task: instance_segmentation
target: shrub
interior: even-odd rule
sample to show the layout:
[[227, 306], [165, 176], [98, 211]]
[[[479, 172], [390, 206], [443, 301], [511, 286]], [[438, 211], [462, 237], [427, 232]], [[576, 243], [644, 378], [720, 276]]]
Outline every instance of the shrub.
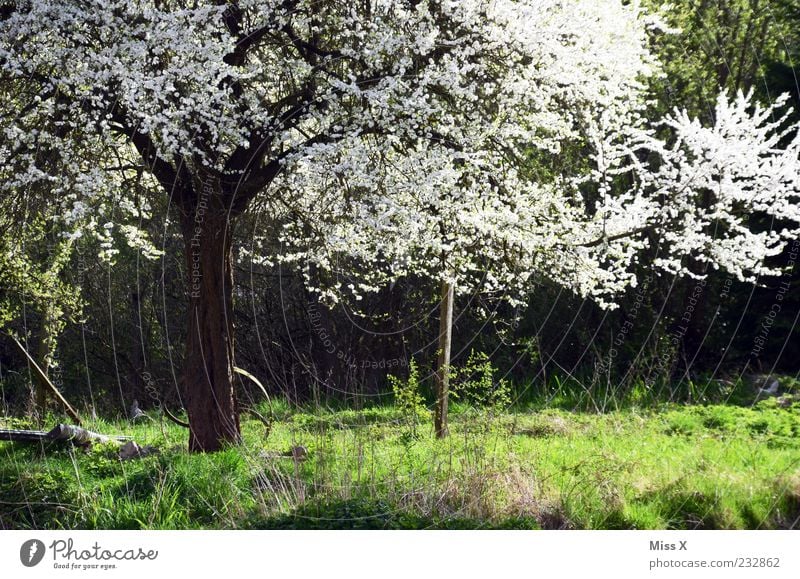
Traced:
[[421, 391], [419, 380], [419, 372], [415, 361], [412, 359], [410, 363], [409, 377], [404, 381], [392, 375], [388, 377], [394, 396], [396, 407], [399, 411], [408, 434], [414, 437], [417, 435], [417, 428], [423, 418], [427, 415], [427, 411]]
[[453, 374], [453, 385], [451, 391], [454, 398], [476, 407], [488, 409], [494, 411], [501, 411], [507, 408], [511, 403], [511, 389], [509, 383], [502, 379], [498, 381], [494, 380], [495, 369], [488, 357], [485, 353], [472, 350], [464, 366], [455, 370]]

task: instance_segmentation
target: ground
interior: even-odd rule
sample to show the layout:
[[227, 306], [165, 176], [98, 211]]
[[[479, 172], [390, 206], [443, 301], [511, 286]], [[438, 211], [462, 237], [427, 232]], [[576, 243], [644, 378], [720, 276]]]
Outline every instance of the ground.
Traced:
[[[113, 445], [96, 445], [90, 449], [0, 442], [0, 528], [104, 528], [142, 529], [233, 528], [556, 528], [593, 529], [798, 528], [800, 524], [800, 402], [767, 399], [749, 406], [661, 404], [640, 408], [633, 406], [601, 413], [532, 408], [494, 414], [454, 404], [450, 438], [433, 440], [430, 420], [389, 405], [358, 410], [292, 409], [287, 404], [258, 405], [259, 413], [274, 420], [269, 428], [260, 420], [243, 417], [244, 445], [206, 456], [186, 452], [186, 430], [158, 418], [156, 412], [136, 423], [97, 421], [86, 426], [102, 433], [131, 435], [138, 443], [158, 446], [159, 454], [121, 462]], [[0, 428], [27, 426], [23, 421], [7, 419]]]

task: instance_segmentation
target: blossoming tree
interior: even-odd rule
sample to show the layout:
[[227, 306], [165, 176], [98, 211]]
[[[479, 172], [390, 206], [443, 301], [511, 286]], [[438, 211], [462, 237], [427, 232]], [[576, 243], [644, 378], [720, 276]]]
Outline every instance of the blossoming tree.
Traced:
[[[663, 120], [670, 139], [662, 141], [639, 120], [614, 128], [611, 133], [586, 143], [591, 168], [566, 180], [564, 174], [552, 182], [522, 179], [516, 170], [499, 171], [487, 161], [487, 151], [472, 151], [469, 162], [462, 166], [463, 151], [454, 157], [430, 149], [380, 153], [393, 161], [381, 167], [379, 180], [361, 182], [351, 173], [344, 181], [351, 198], [334, 195], [328, 181], [342, 163], [370, 168], [369, 147], [348, 146], [332, 165], [307, 157], [285, 177], [302, 180], [305, 187], [304, 223], [309, 219], [319, 226], [301, 235], [294, 230], [284, 238], [298, 249], [287, 258], [307, 260], [332, 270], [343, 256], [364, 261], [358, 286], [333, 288], [334, 292], [373, 290], [386, 281], [412, 272], [441, 282], [436, 431], [441, 437], [447, 433], [447, 384], [454, 292], [501, 292], [512, 303], [525, 295], [532, 277], [547, 278], [611, 309], [624, 288], [635, 286], [634, 264], [651, 237], [658, 236], [659, 254], [652, 267], [677, 275], [699, 276], [688, 264], [692, 262], [725, 269], [744, 281], [780, 272], [767, 266], [766, 259], [780, 253], [787, 239], [797, 235], [800, 221], [800, 134], [780, 115], [784, 97], [766, 109], [753, 104], [750, 97], [740, 94], [732, 101], [720, 96], [715, 112], [716, 125], [706, 128], [679, 111]], [[748, 229], [748, 215], [756, 212], [773, 218], [774, 228], [758, 232]], [[581, 196], [581, 189], [589, 183], [594, 196]], [[348, 213], [356, 216], [344, 222], [333, 217]], [[612, 182], [625, 175], [626, 188]]]
[[[641, 232], [658, 227], [672, 251], [658, 266], [682, 272], [681, 257], [691, 254], [743, 275], [761, 271], [764, 257], [778, 252], [791, 231], [751, 233], [737, 215], [754, 209], [797, 222], [797, 139], [780, 151], [777, 144], [788, 137], [768, 116], [773, 109], [748, 112], [748, 99], [720, 100], [718, 125], [707, 130], [678, 113], [664, 122], [675, 137], [663, 143], [645, 121], [645, 78], [658, 69], [647, 49], [647, 29], [659, 26], [632, 2], [579, 0], [367, 0], [349, 3], [321, 0], [244, 0], [237, 2], [23, 0], [0, 8], [0, 68], [4, 84], [14, 90], [13, 113], [2, 118], [0, 185], [10, 195], [43, 195], [60, 209], [69, 235], [96, 235], [112, 259], [115, 238], [156, 256], [157, 252], [135, 224], [151, 212], [148, 203], [132, 203], [120, 177], [145, 167], [152, 180], [152, 195], [167, 195], [183, 235], [188, 276], [189, 320], [182, 382], [191, 429], [189, 448], [206, 452], [241, 439], [233, 383], [233, 229], [244, 213], [258, 207], [282, 216], [288, 226], [280, 234], [292, 250], [287, 256], [329, 270], [342, 255], [373, 264], [362, 290], [411, 271], [424, 273], [443, 284], [442, 333], [436, 432], [446, 434], [448, 339], [454, 291], [482, 286], [519, 293], [533, 274], [543, 274], [583, 295], [605, 302], [635, 281], [629, 266], [647, 242]], [[709, 213], [696, 211], [693, 197], [710, 189], [718, 200]], [[581, 148], [584, 161], [571, 167], [558, 165], [564, 147]], [[709, 235], [710, 225], [723, 223], [722, 236]]]
[[[506, 21], [494, 28], [521, 40], [522, 62], [538, 64], [533, 68], [481, 71], [475, 65], [457, 108], [473, 121], [415, 138], [357, 136], [322, 148], [310, 148], [286, 160], [288, 169], [275, 182], [303, 220], [288, 222], [283, 239], [293, 250], [282, 257], [336, 272], [343, 260], [361, 262], [327, 290], [330, 297], [376, 290], [386, 282], [411, 273], [439, 282], [441, 290], [436, 390], [435, 431], [439, 437], [447, 435], [448, 380], [451, 349], [454, 294], [486, 291], [516, 303], [529, 292], [532, 278], [545, 278], [611, 309], [627, 287], [636, 286], [635, 262], [655, 237], [660, 249], [652, 267], [671, 274], [703, 277], [692, 265], [725, 269], [745, 282], [781, 272], [767, 265], [800, 230], [800, 127], [790, 123], [785, 94], [765, 108], [746, 95], [718, 96], [712, 126], [705, 126], [679, 109], [654, 123], [647, 118], [648, 93], [641, 80], [659, 71], [643, 48], [646, 29], [661, 25], [624, 6], [583, 6], [582, 16], [617, 34], [586, 40], [585, 45], [535, 42], [580, 20], [573, 11], [537, 4], [522, 20]], [[772, 229], [751, 232], [748, 219], [754, 212], [772, 219]], [[566, 149], [581, 152], [583, 165], [567, 163]], [[487, 82], [498, 90], [487, 98]]]

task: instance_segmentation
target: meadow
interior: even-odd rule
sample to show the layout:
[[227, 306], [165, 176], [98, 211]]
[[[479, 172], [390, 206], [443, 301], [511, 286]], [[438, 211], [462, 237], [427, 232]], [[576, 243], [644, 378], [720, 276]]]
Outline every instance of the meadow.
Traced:
[[[135, 422], [97, 420], [85, 425], [95, 432], [130, 435], [140, 445], [153, 445], [159, 452], [143, 458], [120, 460], [116, 444], [96, 444], [88, 448], [69, 445], [0, 442], [0, 528], [75, 529], [273, 529], [278, 528], [323, 529], [786, 529], [800, 526], [800, 404], [795, 389], [780, 398], [752, 399], [753, 392], [727, 392], [723, 401], [710, 396], [693, 403], [628, 398], [600, 410], [566, 387], [543, 398], [516, 402], [502, 409], [454, 402], [449, 437], [435, 440], [430, 415], [418, 401], [396, 396], [393, 403], [353, 409], [334, 404], [296, 407], [279, 400], [263, 402], [242, 417], [243, 443], [209, 455], [186, 452], [187, 431], [153, 412]], [[0, 428], [21, 428], [33, 425], [21, 419], [0, 418]]]

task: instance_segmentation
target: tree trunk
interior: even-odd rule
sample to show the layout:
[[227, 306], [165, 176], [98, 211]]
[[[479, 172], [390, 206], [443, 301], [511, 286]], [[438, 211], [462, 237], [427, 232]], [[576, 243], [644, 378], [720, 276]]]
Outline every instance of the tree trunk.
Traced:
[[183, 387], [190, 426], [189, 449], [196, 452], [208, 452], [220, 450], [225, 444], [234, 444], [241, 441], [237, 402], [235, 397], [233, 371], [234, 363], [234, 332], [232, 320], [232, 292], [233, 280], [232, 257], [232, 222], [224, 207], [218, 207], [213, 192], [208, 193], [204, 190], [190, 220], [184, 217], [183, 224], [189, 288], [188, 329], [183, 374]]
[[454, 285], [443, 280], [441, 289], [440, 316], [440, 324], [438, 344], [439, 353], [435, 378], [436, 382], [436, 403], [434, 417], [436, 438], [445, 438], [448, 434], [448, 405], [451, 349], [452, 345], [452, 329]]

